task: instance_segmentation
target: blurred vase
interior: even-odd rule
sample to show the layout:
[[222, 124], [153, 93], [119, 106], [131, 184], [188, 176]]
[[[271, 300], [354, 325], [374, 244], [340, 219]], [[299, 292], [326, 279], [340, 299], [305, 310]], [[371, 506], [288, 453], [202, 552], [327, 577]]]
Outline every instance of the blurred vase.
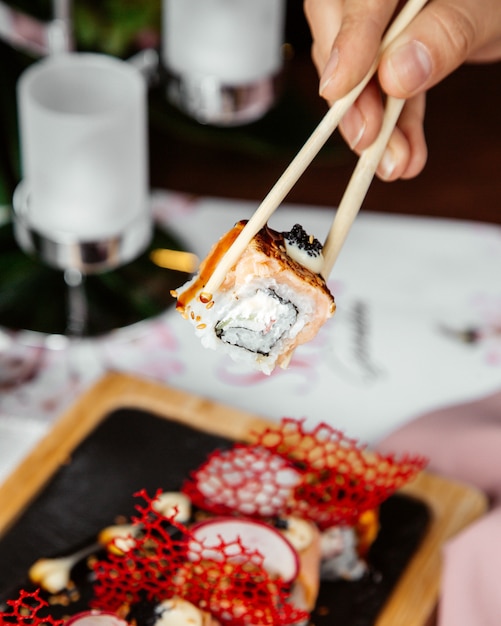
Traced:
[[168, 99], [179, 108], [202, 123], [227, 126], [249, 123], [263, 116], [275, 103], [278, 92], [278, 81], [283, 63], [282, 47], [284, 38], [286, 5], [285, 0], [163, 0], [162, 61], [166, 74]]
[[137, 257], [147, 246], [151, 238], [152, 220], [149, 207], [146, 90], [145, 80], [135, 68], [121, 60], [101, 54], [68, 53], [46, 58], [31, 65], [21, 76], [18, 83], [18, 107], [20, 123], [20, 142], [23, 178], [14, 195], [14, 221], [16, 238], [21, 248], [36, 255], [53, 267], [91, 273], [119, 266]]

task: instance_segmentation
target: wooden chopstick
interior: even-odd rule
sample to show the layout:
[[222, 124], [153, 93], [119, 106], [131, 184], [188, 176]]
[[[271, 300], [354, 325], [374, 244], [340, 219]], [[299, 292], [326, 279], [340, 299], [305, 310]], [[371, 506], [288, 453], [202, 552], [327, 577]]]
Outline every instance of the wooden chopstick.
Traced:
[[360, 83], [351, 91], [342, 98], [336, 101], [326, 114], [304, 145], [262, 202], [234, 242], [226, 252], [214, 270], [204, 288], [205, 293], [212, 295], [220, 286], [229, 270], [233, 267], [252, 239], [266, 223], [334, 131], [345, 114], [358, 97], [377, 70], [383, 52], [392, 40], [411, 22], [424, 6], [428, 0], [408, 0], [389, 28], [382, 42], [377, 55], [370, 69]]
[[393, 130], [397, 122], [405, 102], [403, 99], [388, 97], [386, 104], [382, 127], [376, 140], [361, 154], [344, 194], [339, 204], [329, 233], [323, 247], [324, 264], [321, 273], [323, 277], [327, 279], [343, 245], [350, 229], [358, 213], [380, 162]]

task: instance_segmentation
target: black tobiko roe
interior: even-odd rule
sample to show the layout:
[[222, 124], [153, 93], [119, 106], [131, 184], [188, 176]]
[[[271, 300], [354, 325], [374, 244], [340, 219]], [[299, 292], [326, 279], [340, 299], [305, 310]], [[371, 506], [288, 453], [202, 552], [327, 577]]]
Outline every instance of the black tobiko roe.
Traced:
[[284, 238], [289, 244], [307, 252], [311, 256], [318, 256], [321, 254], [323, 247], [319, 240], [308, 234], [300, 224], [295, 224], [289, 232], [283, 232], [282, 234]]

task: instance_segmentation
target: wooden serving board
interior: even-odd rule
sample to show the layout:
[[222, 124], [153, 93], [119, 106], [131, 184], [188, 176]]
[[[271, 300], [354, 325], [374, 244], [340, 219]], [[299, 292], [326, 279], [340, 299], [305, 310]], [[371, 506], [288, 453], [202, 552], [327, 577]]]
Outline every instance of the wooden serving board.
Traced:
[[[269, 426], [270, 422], [259, 416], [239, 410], [165, 386], [119, 373], [110, 373], [80, 398], [57, 422], [48, 434], [0, 487], [0, 537], [6, 533], [54, 475], [68, 460], [75, 449], [111, 412], [124, 407], [133, 407], [188, 425], [193, 428], [231, 439], [249, 440], [249, 433]], [[485, 512], [487, 505], [485, 496], [471, 487], [445, 479], [424, 471], [417, 479], [403, 489], [402, 493], [415, 497], [427, 505], [431, 513], [431, 523], [425, 536], [380, 614], [375, 626], [428, 626], [431, 622], [439, 594], [441, 563], [441, 548], [446, 541]]]

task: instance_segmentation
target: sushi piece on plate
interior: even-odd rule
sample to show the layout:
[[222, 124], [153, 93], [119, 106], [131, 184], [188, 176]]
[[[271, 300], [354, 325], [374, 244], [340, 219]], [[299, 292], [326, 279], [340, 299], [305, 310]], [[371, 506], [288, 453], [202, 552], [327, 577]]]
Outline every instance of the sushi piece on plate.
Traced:
[[286, 368], [296, 347], [313, 339], [321, 327], [335, 312], [335, 301], [320, 273], [323, 264], [322, 247], [318, 240], [306, 234], [301, 225], [295, 225], [291, 231], [286, 233], [276, 231], [267, 226], [260, 230], [228, 273], [218, 291], [212, 295], [203, 290], [216, 266], [245, 226], [246, 221], [240, 221], [214, 245], [195, 276], [171, 294], [177, 298], [177, 310], [194, 325], [197, 334], [205, 347], [224, 351], [236, 361], [241, 362], [269, 375], [277, 365]]

